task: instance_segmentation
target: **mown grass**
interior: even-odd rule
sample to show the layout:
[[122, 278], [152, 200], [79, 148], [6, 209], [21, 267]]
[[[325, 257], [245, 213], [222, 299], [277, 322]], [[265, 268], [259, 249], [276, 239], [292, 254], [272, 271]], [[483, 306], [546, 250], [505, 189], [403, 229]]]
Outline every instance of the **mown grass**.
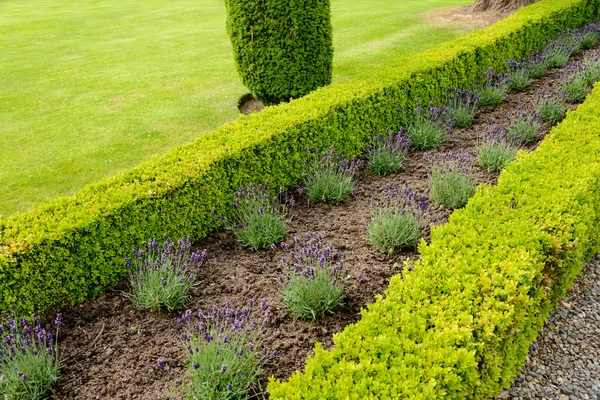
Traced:
[[[225, 30], [225, 8], [222, 0], [153, 0], [124, 2], [115, 0], [93, 1], [3, 0], [0, 4], [0, 159], [0, 217], [22, 211], [58, 196], [71, 194], [84, 185], [132, 166], [153, 154], [165, 152], [173, 146], [187, 142], [237, 116], [236, 100], [247, 91], [237, 76]], [[469, 4], [473, 0], [407, 0], [400, 2], [381, 0], [332, 0], [332, 21], [334, 29], [334, 83], [358, 76], [403, 54], [411, 54], [452, 38], [473, 28], [468, 26], [435, 26], [422, 17], [422, 13], [438, 8]]]

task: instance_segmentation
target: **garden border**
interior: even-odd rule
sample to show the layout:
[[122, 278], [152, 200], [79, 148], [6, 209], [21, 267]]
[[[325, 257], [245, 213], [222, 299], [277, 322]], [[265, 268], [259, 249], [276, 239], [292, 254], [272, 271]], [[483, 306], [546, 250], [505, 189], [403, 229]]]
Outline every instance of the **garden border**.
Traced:
[[228, 215], [235, 190], [242, 185], [269, 179], [271, 187], [290, 187], [298, 182], [303, 169], [301, 159], [307, 146], [327, 148], [333, 145], [345, 155], [359, 154], [376, 131], [402, 126], [408, 113], [401, 110], [406, 105], [410, 111], [419, 100], [442, 97], [446, 88], [472, 86], [475, 78], [488, 67], [503, 69], [506, 59], [523, 57], [560, 31], [580, 26], [598, 16], [598, 0], [543, 0], [486, 29], [377, 69], [368, 78], [350, 81], [320, 89], [305, 97], [280, 106], [265, 109], [259, 114], [241, 118], [201, 137], [192, 143], [175, 148], [116, 176], [86, 187], [72, 197], [59, 198], [36, 210], [12, 216], [0, 222], [0, 309], [7, 309], [15, 303], [20, 312], [46, 315], [61, 308], [72, 306], [94, 297], [126, 275], [123, 258], [149, 238], [164, 234], [174, 238], [188, 236], [197, 241], [222, 226], [219, 216]]
[[525, 361], [529, 346], [535, 339], [550, 311], [589, 260], [600, 250], [600, 87], [599, 82], [590, 96], [546, 137], [533, 153], [520, 152], [517, 160], [500, 173], [497, 186], [482, 185], [464, 209], [456, 210], [445, 225], [432, 228], [430, 245], [422, 241], [419, 247], [421, 258], [404, 277], [394, 276], [385, 295], [363, 311], [361, 320], [334, 337], [334, 346], [329, 352], [317, 344], [314, 357], [309, 358], [304, 372], [296, 372], [285, 384], [272, 379], [268, 387], [272, 399], [488, 399], [509, 386]]

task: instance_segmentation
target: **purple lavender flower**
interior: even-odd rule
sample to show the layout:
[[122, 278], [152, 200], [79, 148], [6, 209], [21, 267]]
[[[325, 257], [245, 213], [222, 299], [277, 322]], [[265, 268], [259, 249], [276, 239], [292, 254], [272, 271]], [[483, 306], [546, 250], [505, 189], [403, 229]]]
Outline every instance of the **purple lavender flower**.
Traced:
[[[4, 312], [0, 312], [0, 365], [6, 366], [3, 371], [4, 377], [0, 378], [10, 382], [18, 379], [22, 381], [30, 381], [34, 384], [37, 380], [29, 380], [30, 376], [24, 372], [18, 370], [18, 366], [23, 362], [23, 357], [35, 357], [38, 361], [29, 364], [33, 367], [43, 365], [45, 368], [30, 370], [32, 374], [44, 381], [52, 383], [56, 380], [60, 367], [54, 336], [50, 334], [43, 328], [39, 317], [27, 318], [17, 318], [16, 309], [13, 305], [13, 315]], [[57, 315], [54, 321], [58, 321], [56, 328], [58, 333], [61, 316]]]
[[308, 172], [303, 175], [304, 189], [310, 201], [319, 202], [339, 203], [348, 197], [353, 192], [354, 186], [354, 177], [363, 163], [361, 160], [354, 158], [351, 160], [336, 153], [332, 146], [330, 149], [323, 153], [318, 149], [309, 149], [305, 163], [305, 167]]
[[344, 271], [343, 255], [324, 243], [321, 234], [307, 234], [304, 239], [296, 238], [294, 247], [288, 250], [288, 256], [281, 266], [284, 275], [280, 277], [284, 305], [294, 317], [313, 320], [333, 311], [342, 300]]
[[[193, 252], [190, 237], [183, 238], [174, 243], [164, 236], [162, 243], [158, 243], [156, 237], [149, 241], [145, 247], [132, 252], [133, 258], [127, 261], [127, 265], [132, 291], [129, 296], [138, 307], [154, 310], [164, 307], [170, 310], [183, 308], [187, 304], [189, 291], [195, 284], [193, 279], [199, 268], [206, 258], [206, 250], [198, 252]], [[175, 283], [169, 285], [169, 281]]]
[[289, 203], [293, 198], [291, 194], [280, 188], [279, 193], [273, 196], [267, 183], [257, 185], [250, 183], [248, 187], [242, 187], [234, 194], [234, 208], [232, 217], [227, 221], [227, 228], [234, 232], [242, 245], [251, 249], [256, 250], [268, 247], [282, 239], [286, 232], [286, 217], [289, 212]]

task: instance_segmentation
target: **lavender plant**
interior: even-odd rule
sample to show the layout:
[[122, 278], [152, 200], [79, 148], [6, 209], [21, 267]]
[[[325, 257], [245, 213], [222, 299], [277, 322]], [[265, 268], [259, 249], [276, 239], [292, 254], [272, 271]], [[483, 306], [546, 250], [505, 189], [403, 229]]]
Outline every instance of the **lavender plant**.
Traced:
[[350, 160], [336, 155], [333, 147], [323, 154], [319, 154], [316, 150], [306, 149], [312, 155], [308, 163], [308, 172], [303, 177], [305, 191], [310, 201], [318, 202], [339, 203], [346, 199], [354, 190], [354, 177], [362, 164], [362, 160], [354, 159]]
[[543, 122], [549, 122], [553, 124], [560, 122], [564, 118], [567, 108], [556, 96], [550, 93], [546, 93], [538, 98], [536, 105], [535, 111], [537, 115], [539, 115]]
[[179, 329], [186, 351], [188, 379], [183, 388], [184, 399], [237, 400], [260, 397], [265, 398], [266, 394], [261, 386], [264, 362], [275, 353], [268, 352], [266, 347], [260, 347], [262, 328], [268, 324], [271, 309], [263, 302], [259, 311], [253, 300], [249, 300], [248, 306], [241, 308], [232, 308], [228, 301], [223, 307], [213, 307], [204, 311], [200, 308], [196, 311], [188, 310], [178, 319]]
[[189, 290], [195, 285], [194, 278], [198, 268], [206, 258], [206, 250], [199, 252], [192, 252], [190, 238], [183, 238], [176, 244], [168, 240], [165, 235], [162, 246], [155, 238], [146, 244], [146, 248], [141, 248], [132, 252], [132, 259], [126, 258], [131, 290], [127, 295], [137, 307], [154, 311], [163, 307], [170, 311], [185, 308], [189, 299]]
[[474, 172], [472, 159], [473, 154], [461, 150], [458, 152], [450, 152], [442, 154], [442, 159], [440, 163], [433, 166], [428, 176], [429, 193], [430, 199], [434, 202], [451, 209], [459, 208], [466, 204], [469, 198], [473, 195], [477, 181]]
[[567, 47], [571, 49], [570, 56], [577, 54], [582, 48], [581, 46], [581, 42], [583, 38], [582, 32], [579, 28], [574, 30], [566, 30], [559, 36], [557, 40], [566, 44]]
[[567, 41], [558, 39], [556, 40], [551, 40], [544, 50], [545, 57], [549, 68], [558, 68], [564, 66], [568, 61], [574, 50], [573, 44]]
[[589, 25], [582, 28], [581, 30], [580, 47], [585, 50], [593, 48], [597, 44], [600, 37], [600, 33], [597, 26], [593, 25]]
[[522, 111], [524, 109], [520, 109], [509, 118], [512, 122], [506, 127], [506, 136], [512, 143], [525, 144], [530, 143], [536, 140], [540, 126], [539, 118], [535, 113]]
[[56, 337], [49, 333], [43, 328], [38, 317], [17, 319], [14, 309], [12, 316], [5, 312], [1, 312], [2, 320], [0, 327], [0, 385], [0, 392], [5, 399], [24, 400], [32, 400], [45, 399], [52, 390], [54, 383], [60, 378], [60, 364], [57, 339], [61, 318], [59, 313], [54, 322], [56, 333]]
[[544, 52], [539, 52], [531, 55], [527, 61], [527, 69], [529, 73], [529, 78], [533, 79], [537, 79], [542, 77], [546, 72], [549, 68], [549, 61]]
[[505, 131], [500, 130], [497, 126], [490, 131], [486, 133], [476, 147], [477, 151], [477, 163], [484, 168], [489, 171], [499, 172], [501, 170], [511, 161], [515, 159], [519, 149], [518, 144], [508, 138]]
[[374, 174], [381, 175], [387, 175], [393, 172], [400, 170], [403, 162], [406, 158], [410, 144], [410, 140], [401, 131], [396, 134], [390, 130], [387, 136], [375, 136], [371, 145], [367, 147], [368, 161], [368, 166]]
[[572, 73], [562, 80], [559, 86], [559, 92], [564, 100], [568, 103], [573, 104], [581, 103], [587, 96], [591, 90], [588, 84], [588, 80], [584, 72], [577, 71]]
[[461, 90], [455, 89], [448, 103], [448, 116], [455, 126], [459, 128], [463, 128], [471, 125], [477, 112], [477, 106], [479, 99], [477, 95], [473, 91], [467, 90]]
[[282, 269], [285, 274], [279, 278], [282, 288], [282, 301], [285, 307], [293, 318], [309, 320], [313, 321], [328, 314], [333, 314], [335, 310], [342, 302], [344, 287], [343, 283], [344, 271], [343, 256], [332, 247], [324, 245], [322, 236], [307, 234], [304, 240], [294, 236], [295, 245], [291, 249], [284, 242], [280, 245], [288, 254], [282, 258]]
[[446, 140], [446, 136], [452, 125], [451, 120], [447, 118], [447, 111], [445, 107], [440, 108], [431, 106], [424, 110], [420, 103], [417, 108], [415, 118], [408, 127], [407, 132], [408, 137], [412, 146], [420, 150], [425, 150], [438, 147]]
[[482, 84], [477, 88], [476, 93], [479, 99], [478, 106], [491, 106], [501, 104], [505, 99], [507, 93], [510, 87], [508, 79], [506, 76], [500, 77], [493, 73], [493, 69], [490, 67], [482, 76]]
[[428, 207], [426, 198], [413, 193], [408, 187], [400, 187], [396, 185], [385, 185], [382, 190], [383, 198], [374, 204], [371, 213], [371, 220], [367, 232], [367, 237], [370, 243], [374, 245], [384, 252], [391, 254], [396, 250], [416, 246], [425, 233], [427, 227], [424, 221], [424, 215]]
[[595, 54], [586, 56], [583, 61], [581, 67], [581, 74], [582, 74], [587, 86], [591, 88], [596, 82], [600, 81], [600, 53]]
[[294, 206], [294, 199], [281, 189], [279, 196], [271, 197], [268, 193], [268, 181], [263, 185], [255, 185], [251, 183], [248, 188], [240, 188], [235, 195], [234, 204], [233, 221], [227, 225], [236, 235], [239, 242], [244, 246], [254, 250], [262, 249], [281, 241], [287, 232], [286, 219], [288, 208]]
[[529, 64], [525, 61], [521, 61], [507, 60], [508, 68], [507, 78], [508, 82], [508, 87], [510, 91], [519, 92], [525, 90], [529, 86], [530, 82], [531, 73], [529, 70]]

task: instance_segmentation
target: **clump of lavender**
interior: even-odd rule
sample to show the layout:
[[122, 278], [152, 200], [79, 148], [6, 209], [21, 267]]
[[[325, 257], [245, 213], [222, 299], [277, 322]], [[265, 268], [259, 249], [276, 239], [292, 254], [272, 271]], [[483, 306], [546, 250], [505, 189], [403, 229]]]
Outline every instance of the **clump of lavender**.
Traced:
[[223, 307], [213, 307], [206, 310], [199, 309], [195, 311], [187, 310], [178, 321], [180, 333], [186, 349], [188, 380], [184, 385], [184, 399], [247, 399], [253, 396], [265, 396], [261, 384], [263, 377], [263, 365], [266, 359], [275, 355], [260, 345], [262, 328], [267, 325], [270, 315], [270, 308], [263, 302], [260, 308], [250, 299], [248, 306], [234, 309], [228, 301]]
[[521, 61], [507, 60], [508, 69], [507, 76], [509, 91], [520, 92], [524, 90], [529, 86], [530, 82], [531, 73], [529, 70], [529, 65], [527, 61]]
[[531, 143], [537, 139], [538, 132], [540, 127], [539, 116], [530, 111], [528, 113], [521, 108], [514, 113], [509, 117], [510, 123], [506, 129], [506, 135], [509, 140], [514, 143], [523, 144]]
[[425, 110], [419, 103], [415, 113], [415, 117], [408, 127], [407, 132], [408, 137], [412, 146], [420, 150], [426, 150], [438, 147], [446, 140], [446, 137], [452, 126], [452, 122], [448, 117], [446, 107], [438, 107], [430, 106]]
[[279, 196], [271, 197], [268, 193], [268, 182], [263, 185], [255, 185], [251, 183], [248, 188], [241, 188], [235, 193], [233, 220], [228, 227], [235, 233], [239, 242], [244, 246], [254, 250], [262, 249], [281, 241], [287, 232], [286, 220], [287, 206], [294, 206], [294, 199], [290, 197], [281, 188]]
[[471, 125], [476, 114], [479, 100], [478, 96], [472, 90], [461, 90], [455, 89], [448, 102], [447, 109], [448, 107], [448, 116], [455, 126], [459, 128], [463, 128]]
[[600, 80], [600, 55], [597, 51], [595, 54], [586, 56], [583, 61], [581, 65], [581, 72], [587, 85], [590, 89], [594, 84]]
[[567, 108], [557, 97], [557, 96], [551, 93], [543, 93], [538, 99], [536, 105], [535, 111], [537, 115], [539, 115], [543, 122], [549, 122], [553, 124], [560, 122], [564, 118]]
[[49, 333], [43, 328], [38, 317], [18, 319], [14, 314], [14, 307], [12, 316], [3, 311], [0, 327], [0, 384], [0, 392], [7, 399], [25, 399], [30, 400], [45, 399], [52, 390], [54, 383], [60, 378], [60, 364], [57, 341], [58, 330], [61, 320], [60, 314], [55, 318], [56, 337]]
[[583, 31], [580, 29], [573, 29], [575, 30], [568, 29], [570, 30], [563, 31], [557, 40], [562, 42], [566, 44], [571, 50], [570, 56], [577, 54], [582, 48], [581, 44], [583, 37]]
[[374, 174], [381, 175], [387, 175], [401, 169], [403, 162], [406, 158], [410, 145], [410, 141], [407, 136], [403, 135], [402, 131], [398, 132], [397, 134], [390, 130], [387, 136], [375, 136], [370, 146], [367, 147], [368, 159], [368, 166]]
[[362, 164], [362, 160], [354, 159], [350, 160], [347, 158], [336, 155], [334, 148], [332, 146], [328, 151], [322, 154], [316, 150], [307, 149], [311, 157], [308, 163], [308, 171], [303, 177], [305, 191], [310, 201], [318, 202], [339, 203], [346, 199], [354, 190], [354, 177]]
[[429, 193], [430, 199], [434, 202], [451, 209], [459, 208], [466, 204], [469, 198], [473, 195], [477, 181], [474, 173], [473, 160], [473, 154], [466, 152], [461, 149], [459, 152], [450, 152], [442, 154], [442, 159], [440, 163], [433, 166], [428, 176]]
[[585, 50], [593, 48], [597, 44], [600, 37], [600, 33], [597, 26], [593, 24], [585, 26], [580, 29], [580, 47]]
[[499, 76], [494, 73], [493, 68], [490, 67], [486, 72], [482, 74], [482, 82], [478, 87], [476, 91], [479, 100], [478, 105], [481, 106], [492, 106], [500, 104], [504, 101], [510, 86], [507, 76]]
[[549, 68], [558, 68], [564, 66], [568, 61], [574, 50], [573, 44], [568, 41], [558, 39], [556, 40], [551, 40], [548, 44], [544, 50], [544, 54]]
[[184, 238], [175, 243], [169, 241], [165, 235], [163, 243], [159, 244], [155, 238], [148, 242], [145, 247], [132, 251], [132, 259], [126, 258], [126, 262], [128, 270], [131, 289], [128, 296], [137, 307], [144, 309], [157, 310], [163, 307], [170, 311], [185, 308], [189, 299], [189, 291], [195, 285], [194, 278], [198, 268], [206, 258], [206, 250], [199, 252], [192, 252], [190, 238]]
[[416, 247], [420, 240], [426, 232], [427, 226], [424, 220], [424, 215], [428, 208], [428, 203], [425, 197], [415, 194], [407, 187], [400, 187], [396, 185], [387, 185], [382, 188], [383, 198], [374, 204], [371, 213], [371, 220], [367, 232], [368, 240], [382, 251], [391, 255], [397, 249]]
[[569, 72], [559, 85], [559, 92], [561, 96], [567, 103], [574, 104], [581, 103], [587, 96], [591, 89], [588, 83], [590, 79], [587, 71], [581, 63], [576, 63], [569, 67]]
[[343, 256], [332, 247], [324, 245], [322, 235], [313, 235], [307, 234], [304, 240], [294, 236], [295, 245], [291, 249], [284, 243], [280, 244], [282, 248], [287, 251], [287, 255], [282, 258], [282, 268], [284, 275], [279, 278], [282, 288], [282, 300], [285, 307], [293, 318], [309, 320], [313, 321], [328, 314], [333, 314], [335, 310], [341, 303], [343, 299], [343, 286], [344, 269]]
[[485, 133], [483, 137], [476, 147], [477, 149], [477, 163], [488, 171], [498, 172], [504, 168], [508, 163], [515, 159], [519, 149], [519, 145], [507, 137], [506, 132], [496, 126], [490, 131]]
[[529, 73], [529, 77], [532, 79], [537, 79], [542, 77], [546, 72], [549, 68], [549, 62], [546, 56], [545, 52], [538, 52], [532, 54], [526, 62], [527, 64], [527, 69]]

